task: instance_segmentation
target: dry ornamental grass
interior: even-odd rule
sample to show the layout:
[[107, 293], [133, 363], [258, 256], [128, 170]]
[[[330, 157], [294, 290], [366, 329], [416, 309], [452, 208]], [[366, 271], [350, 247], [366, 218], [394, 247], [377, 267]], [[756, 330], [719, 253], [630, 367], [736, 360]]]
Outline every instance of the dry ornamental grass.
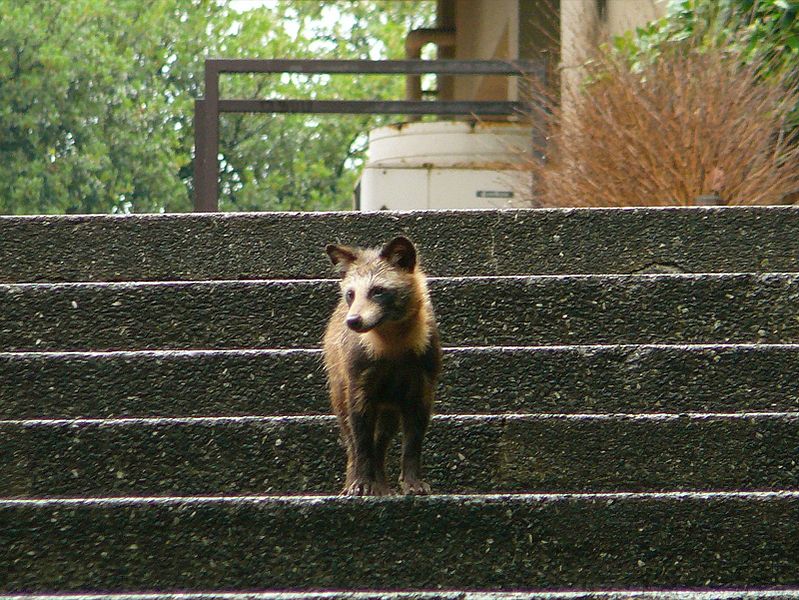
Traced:
[[777, 76], [765, 81], [758, 75], [760, 64], [746, 64], [733, 52], [716, 49], [704, 51], [677, 51], [635, 71], [623, 59], [608, 54], [590, 62], [586, 68], [590, 83], [573, 92], [560, 108], [548, 97], [531, 115], [543, 143], [537, 153], [545, 158], [531, 161], [535, 184], [533, 203], [540, 206], [618, 206], [720, 204], [783, 204], [799, 202], [799, 144], [785, 139], [785, 120], [799, 98], [796, 88]]

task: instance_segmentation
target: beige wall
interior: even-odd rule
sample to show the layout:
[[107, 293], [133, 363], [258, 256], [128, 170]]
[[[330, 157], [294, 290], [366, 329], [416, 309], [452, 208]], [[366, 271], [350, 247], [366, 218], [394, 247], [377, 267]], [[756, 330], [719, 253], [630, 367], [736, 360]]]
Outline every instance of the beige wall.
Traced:
[[[561, 0], [561, 82], [565, 97], [567, 90], [573, 90], [581, 77], [580, 68], [587, 56], [598, 44], [637, 26], [641, 26], [664, 15], [667, 7], [667, 0], [608, 0], [601, 2], [594, 0]], [[600, 8], [604, 4], [604, 10], [600, 14]]]
[[667, 5], [667, 0], [607, 0], [607, 7], [606, 28], [605, 35], [618, 35], [628, 30], [664, 16]]
[[[518, 57], [519, 37], [519, 0], [456, 0], [455, 9], [456, 42], [455, 59], [513, 59]], [[512, 78], [486, 76], [482, 77], [455, 77], [454, 88], [455, 99], [491, 100], [504, 100], [516, 97], [516, 87]]]
[[569, 96], [565, 92], [569, 90], [573, 90], [581, 78], [579, 67], [584, 61], [591, 48], [595, 47], [600, 39], [600, 21], [598, 13], [596, 0], [562, 0], [560, 16], [561, 38], [561, 85], [565, 97]]
[[[560, 64], [561, 86], [573, 86], [580, 78], [579, 67], [584, 61], [586, 54], [599, 43], [636, 26], [642, 25], [665, 14], [667, 0], [439, 0], [439, 27], [455, 27], [456, 43], [454, 53], [442, 53], [441, 57], [464, 59], [484, 59], [547, 58], [552, 66]], [[468, 77], [440, 78], [441, 99], [478, 100], [517, 100], [516, 78], [474, 76]], [[560, 40], [557, 31], [558, 10], [560, 23]]]

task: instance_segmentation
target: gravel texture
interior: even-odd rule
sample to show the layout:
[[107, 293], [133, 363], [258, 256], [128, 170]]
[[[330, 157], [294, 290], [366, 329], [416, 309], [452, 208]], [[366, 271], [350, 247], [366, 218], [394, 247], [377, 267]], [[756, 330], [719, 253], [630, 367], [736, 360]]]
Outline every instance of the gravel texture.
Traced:
[[379, 245], [399, 233], [416, 240], [430, 274], [438, 275], [609, 273], [658, 272], [762, 272], [799, 271], [799, 207], [722, 207], [707, 208], [499, 210], [386, 213], [273, 213], [192, 215], [0, 217], [0, 282], [249, 279], [330, 277], [330, 266], [323, 249], [330, 242]]
[[[434, 419], [424, 445], [425, 476], [437, 493], [485, 493], [627, 491], [796, 489], [799, 478], [799, 413], [750, 415], [565, 416], [561, 415], [443, 416]], [[337, 427], [334, 417], [237, 418], [0, 422], [0, 497], [171, 495], [210, 495], [336, 493], [341, 488], [345, 453], [338, 443]], [[399, 443], [390, 450], [390, 481], [396, 481]]]
[[[438, 279], [431, 281], [431, 293], [439, 318], [442, 342], [445, 346], [601, 344], [626, 343], [791, 343], [799, 340], [799, 274], [739, 275], [576, 276]], [[338, 285], [332, 281], [284, 281], [280, 282], [218, 282], [143, 284], [0, 285], [0, 348], [4, 351], [267, 348], [318, 347], [326, 321], [338, 298]]]
[[[579, 413], [781, 412], [799, 411], [799, 345], [675, 346], [623, 346], [577, 346], [521, 348], [495, 347], [445, 350], [443, 375], [437, 393], [436, 412], [440, 414]], [[0, 353], [0, 419], [224, 416], [330, 414], [320, 351], [231, 350], [227, 351], [178, 351], [91, 353]]]
[[502, 496], [353, 499], [340, 498], [140, 499], [41, 503], [0, 501], [0, 592], [155, 591], [350, 589], [433, 590], [437, 588], [466, 590], [703, 588], [732, 589], [799, 585], [799, 497], [795, 494], [705, 494]]

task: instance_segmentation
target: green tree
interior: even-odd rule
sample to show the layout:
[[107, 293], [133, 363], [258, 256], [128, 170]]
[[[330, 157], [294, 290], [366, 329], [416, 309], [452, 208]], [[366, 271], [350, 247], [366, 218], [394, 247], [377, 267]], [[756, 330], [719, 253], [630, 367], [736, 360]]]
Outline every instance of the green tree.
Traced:
[[0, 183], [0, 211], [8, 213], [106, 212], [132, 206], [141, 211], [188, 207], [185, 179], [190, 159], [185, 142], [191, 119], [191, 98], [197, 95], [201, 59], [193, 40], [201, 47], [207, 36], [206, 25], [223, 12], [213, 0], [194, 1], [76, 0], [65, 2], [0, 0]]
[[775, 77], [796, 84], [799, 71], [799, 0], [671, 0], [666, 16], [614, 39], [615, 49], [628, 55], [633, 62], [656, 60], [664, 52], [683, 49], [700, 50], [714, 48], [736, 52], [746, 60], [756, 61], [765, 67], [762, 74], [766, 78]]
[[656, 28], [660, 30], [660, 35], [677, 40], [690, 37], [701, 37], [706, 45], [722, 46], [731, 42], [741, 45], [744, 55], [764, 60], [777, 69], [785, 67], [796, 70], [799, 66], [799, 0], [678, 0], [672, 2], [668, 15]]
[[[410, 28], [430, 23], [432, 2], [306, 2], [286, 0], [240, 12], [219, 0], [37, 0], [0, 0], [0, 213], [57, 213], [179, 211], [190, 209], [192, 189], [193, 99], [202, 96], [203, 59], [207, 56], [280, 58], [288, 57], [401, 58], [404, 33]], [[222, 118], [222, 208], [240, 210], [343, 208], [348, 206], [365, 131], [381, 120], [367, 117], [352, 118], [237, 115]], [[222, 82], [225, 97], [304, 97], [389, 98], [401, 95], [402, 79], [371, 79], [230, 76]]]

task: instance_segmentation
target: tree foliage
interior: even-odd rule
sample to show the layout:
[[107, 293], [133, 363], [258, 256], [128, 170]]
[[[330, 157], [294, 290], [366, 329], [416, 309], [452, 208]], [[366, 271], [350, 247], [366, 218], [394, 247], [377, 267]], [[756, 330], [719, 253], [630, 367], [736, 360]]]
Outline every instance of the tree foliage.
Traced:
[[[272, 208], [284, 210], [345, 208], [351, 206], [353, 191], [365, 144], [365, 132], [387, 119], [378, 116], [230, 115], [222, 118], [219, 149], [223, 157], [221, 209], [256, 210], [269, 198]], [[409, 29], [430, 23], [432, 3], [382, 2], [321, 3], [317, 2], [285, 2], [247, 15], [233, 15], [238, 34], [230, 39], [226, 55], [249, 55], [264, 58], [284, 57], [374, 59], [404, 57], [404, 36]], [[403, 96], [404, 82], [400, 76], [332, 76], [236, 76], [227, 76], [221, 85], [224, 97], [250, 98], [271, 96], [291, 98], [342, 99], [397, 99]]]
[[[192, 188], [193, 100], [202, 95], [203, 60], [207, 56], [281, 58], [402, 58], [404, 34], [411, 28], [431, 23], [432, 2], [308, 2], [284, 0], [242, 11], [220, 0], [27, 0], [0, 0], [0, 213], [61, 213], [179, 211], [190, 209]], [[380, 121], [376, 118], [250, 115], [235, 115], [221, 118], [221, 206], [229, 210], [343, 208], [349, 205], [365, 131]], [[285, 97], [398, 98], [401, 94], [402, 78], [227, 76], [222, 81], [223, 98]]]
[[755, 61], [762, 65], [761, 74], [766, 79], [773, 77], [787, 83], [796, 83], [799, 73], [799, 0], [671, 0], [666, 16], [614, 39], [615, 49], [630, 57], [635, 69], [642, 63], [657, 60], [663, 53], [676, 49], [704, 50], [712, 48], [734, 53], [748, 63]]
[[799, 56], [799, 21], [796, 16], [799, 11], [799, 0], [679, 0], [672, 2], [669, 13], [661, 24], [659, 33], [653, 31], [654, 39], [659, 35], [675, 39], [695, 37], [702, 38], [705, 44], [719, 47], [733, 42], [745, 57], [754, 58], [779, 66], [796, 69]]

